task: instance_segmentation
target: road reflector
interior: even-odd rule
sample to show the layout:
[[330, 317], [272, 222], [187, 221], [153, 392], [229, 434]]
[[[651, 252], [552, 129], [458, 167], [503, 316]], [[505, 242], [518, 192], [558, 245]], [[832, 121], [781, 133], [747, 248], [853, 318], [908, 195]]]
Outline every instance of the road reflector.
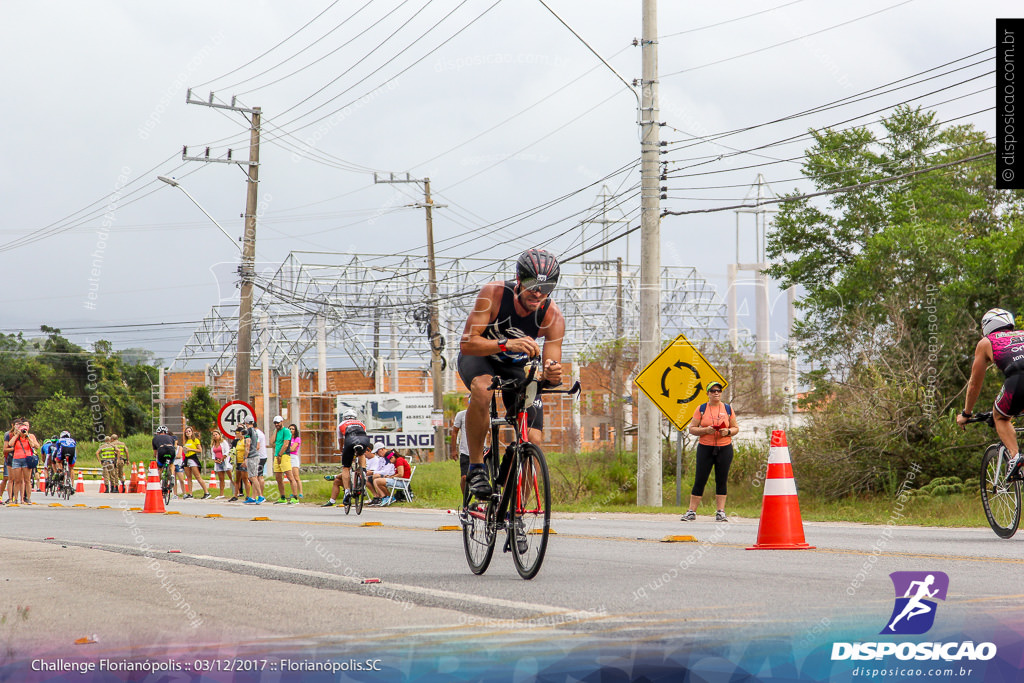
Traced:
[[49, 504], [49, 507], [63, 507], [63, 505], [59, 503], [53, 503]]
[[[529, 534], [542, 534], [544, 530], [540, 529], [532, 529], [527, 532]], [[548, 530], [549, 535], [557, 535], [557, 533], [553, 528]]]
[[181, 514], [180, 511], [165, 510], [165, 514], [170, 515], [177, 515]]
[[222, 515], [218, 513], [211, 513], [206, 515], [205, 514], [205, 518], [218, 518], [222, 517]]
[[45, 537], [44, 540], [54, 540], [55, 537]]
[[442, 525], [437, 528], [436, 531], [457, 531], [461, 530], [461, 526], [453, 525]]
[[88, 506], [85, 504], [74, 504], [73, 507], [78, 508], [85, 508]]
[[361, 526], [367, 527], [374, 526], [382, 526], [382, 522], [378, 521], [369, 521], [361, 524]]
[[140, 507], [130, 507], [129, 510], [132, 511], [140, 511], [144, 508]]
[[366, 578], [368, 579], [364, 579], [360, 582], [363, 584], [372, 584], [381, 583], [381, 579], [377, 578]]
[[258, 516], [251, 519], [251, 521], [270, 521], [269, 517], [262, 516]]
[[691, 535], [669, 535], [660, 540], [663, 542], [670, 543], [677, 542], [697, 542], [697, 538]]
[[181, 553], [181, 550], [177, 549], [172, 549], [167, 551], [169, 553]]
[[108, 505], [101, 505], [96, 507], [98, 508], [96, 509], [109, 509], [112, 507]]

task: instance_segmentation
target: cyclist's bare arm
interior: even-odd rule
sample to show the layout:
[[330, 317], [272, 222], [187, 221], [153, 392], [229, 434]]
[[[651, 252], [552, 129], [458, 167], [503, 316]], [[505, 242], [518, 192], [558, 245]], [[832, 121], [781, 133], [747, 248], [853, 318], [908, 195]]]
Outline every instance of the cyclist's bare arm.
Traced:
[[[964, 409], [968, 412], [972, 412], [981, 392], [984, 376], [988, 366], [994, 362], [991, 343], [988, 338], [984, 337], [977, 344], [971, 370], [970, 378], [967, 385]], [[966, 418], [958, 414], [957, 422], [962, 428], [966, 423]]]
[[551, 386], [556, 386], [562, 383], [562, 370], [561, 363], [562, 343], [565, 332], [565, 325], [564, 318], [556, 305], [552, 303], [547, 312], [540, 328], [540, 335], [545, 341], [543, 349], [543, 362], [544, 378]]
[[[487, 356], [501, 352], [496, 341], [482, 336], [488, 326], [497, 316], [505, 284], [496, 280], [484, 286], [478, 295], [473, 310], [468, 317], [460, 346], [461, 353], [468, 356]], [[508, 339], [506, 346], [507, 351], [526, 353], [531, 356], [539, 355], [540, 349], [539, 344], [531, 337]]]

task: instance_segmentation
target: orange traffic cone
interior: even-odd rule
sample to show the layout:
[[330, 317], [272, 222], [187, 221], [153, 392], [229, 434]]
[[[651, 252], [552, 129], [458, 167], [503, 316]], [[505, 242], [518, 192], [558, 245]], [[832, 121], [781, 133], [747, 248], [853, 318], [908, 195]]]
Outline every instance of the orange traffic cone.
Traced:
[[106, 493], [107, 489], [105, 480], [101, 481], [100, 490], [99, 488], [99, 493]]
[[84, 480], [83, 475], [81, 471], [79, 471], [76, 483], [75, 493], [85, 493]]
[[41, 470], [38, 480], [38, 492], [45, 492], [46, 482], [46, 477], [47, 467]]
[[209, 480], [208, 485], [208, 489], [211, 490], [215, 489], [219, 489], [219, 485], [214, 473], [211, 471]]
[[146, 486], [146, 496], [142, 513], [166, 513], [163, 499], [160, 479], [157, 468], [157, 463], [153, 460], [150, 464]]
[[761, 516], [759, 524], [757, 543], [748, 549], [815, 549], [805, 542], [796, 487], [785, 434], [783, 430], [774, 430], [772, 434]]
[[143, 462], [141, 460], [137, 465], [137, 477], [138, 475], [137, 493], [146, 494], [147, 478], [147, 471]]
[[135, 493], [139, 491], [139, 483], [138, 474], [136, 468], [129, 463], [129, 467], [130, 477], [128, 485], [127, 493]]

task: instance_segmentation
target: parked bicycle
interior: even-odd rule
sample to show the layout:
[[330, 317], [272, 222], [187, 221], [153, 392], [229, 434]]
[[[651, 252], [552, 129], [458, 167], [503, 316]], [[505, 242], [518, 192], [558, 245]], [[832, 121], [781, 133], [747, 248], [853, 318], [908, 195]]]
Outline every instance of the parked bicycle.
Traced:
[[[492, 393], [490, 410], [491, 448], [485, 451], [485, 467], [494, 493], [488, 501], [475, 501], [467, 486], [460, 511], [466, 559], [474, 574], [483, 574], [491, 561], [498, 532], [506, 530], [506, 540], [503, 552], [511, 552], [517, 571], [523, 579], [532, 579], [537, 575], [545, 556], [549, 533], [551, 508], [548, 469], [541, 447], [528, 441], [526, 410], [540, 394], [579, 394], [581, 384], [577, 382], [568, 390], [547, 389], [542, 386], [539, 359], [533, 358], [526, 364], [524, 379], [502, 379], [495, 375], [489, 388]], [[499, 431], [503, 425], [511, 426], [514, 435], [498, 465], [494, 454], [499, 443]], [[496, 390], [502, 390], [508, 400], [505, 417], [498, 418]]]
[[[1010, 538], [1017, 532], [1021, 513], [1021, 478], [1017, 477], [1008, 481], [1006, 477], [1009, 457], [1005, 446], [998, 442], [988, 446], [982, 458], [981, 469], [979, 478], [982, 502], [986, 517], [993, 531], [1000, 537], [1006, 539]], [[994, 428], [994, 420], [991, 411], [976, 414], [967, 419], [967, 423], [983, 422]], [[1024, 428], [1016, 426], [1015, 430], [1018, 435], [1024, 432]]]

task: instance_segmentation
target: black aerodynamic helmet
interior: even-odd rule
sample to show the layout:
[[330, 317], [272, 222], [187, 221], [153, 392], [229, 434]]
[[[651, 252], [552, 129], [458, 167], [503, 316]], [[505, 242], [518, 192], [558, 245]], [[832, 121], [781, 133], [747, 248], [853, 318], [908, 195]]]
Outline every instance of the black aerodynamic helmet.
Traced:
[[554, 255], [546, 250], [533, 248], [526, 251], [520, 256], [517, 262], [517, 275], [523, 289], [538, 289], [549, 294], [557, 284], [560, 274], [560, 267], [558, 261]]

